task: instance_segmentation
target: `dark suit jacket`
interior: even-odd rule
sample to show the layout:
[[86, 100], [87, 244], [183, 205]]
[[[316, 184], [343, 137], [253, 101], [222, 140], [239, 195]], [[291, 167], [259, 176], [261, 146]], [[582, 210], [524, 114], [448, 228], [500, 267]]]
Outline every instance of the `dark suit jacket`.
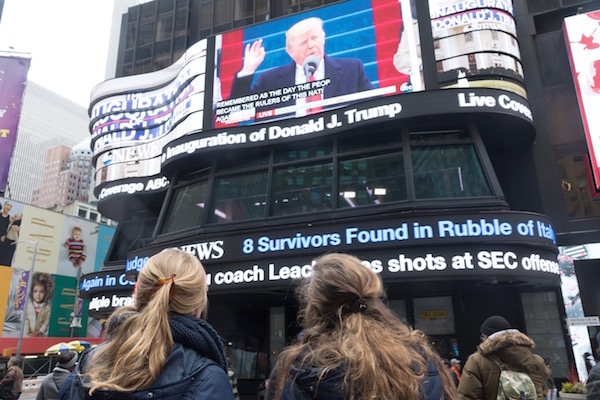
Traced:
[[[324, 98], [330, 98], [362, 91], [369, 90], [374, 88], [365, 73], [363, 65], [361, 60], [352, 58], [338, 58], [334, 59], [324, 55], [325, 69], [325, 78], [332, 80], [324, 89]], [[236, 73], [232, 86], [230, 98], [245, 96], [249, 94], [259, 93], [291, 86], [295, 86], [295, 79], [296, 63], [293, 61], [285, 65], [262, 72], [257, 78], [256, 81], [252, 86], [254, 75], [238, 78]], [[266, 107], [271, 109], [295, 105], [295, 99], [284, 103], [279, 103], [274, 106]]]

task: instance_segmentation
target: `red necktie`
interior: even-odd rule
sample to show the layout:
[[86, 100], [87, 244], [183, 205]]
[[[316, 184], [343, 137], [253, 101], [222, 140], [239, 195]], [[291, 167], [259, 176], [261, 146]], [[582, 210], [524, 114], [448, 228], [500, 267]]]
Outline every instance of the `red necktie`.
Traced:
[[[312, 114], [317, 113], [323, 110], [323, 106], [318, 106], [314, 107], [311, 107], [307, 108], [307, 114]], [[319, 94], [317, 95], [309, 96], [308, 101], [309, 103], [318, 101], [322, 100], [322, 96], [323, 95]], [[316, 80], [312, 74], [309, 79], [310, 82], [315, 82]]]

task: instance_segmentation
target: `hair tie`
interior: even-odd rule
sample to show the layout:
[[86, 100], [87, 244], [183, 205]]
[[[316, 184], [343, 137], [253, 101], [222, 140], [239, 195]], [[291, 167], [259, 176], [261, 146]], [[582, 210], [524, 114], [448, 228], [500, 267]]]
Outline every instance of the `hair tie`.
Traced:
[[174, 279], [176, 275], [177, 274], [173, 274], [172, 276], [168, 278], [164, 278], [158, 279], [156, 283], [155, 282], [154, 287], [159, 287], [165, 284], [169, 281], [171, 281], [173, 285], [174, 283], [175, 285]]
[[356, 313], [359, 312], [366, 312], [368, 304], [366, 300], [362, 298], [357, 297], [355, 301], [352, 304], [350, 308], [352, 312]]
[[153, 296], [160, 288], [171, 280], [172, 284], [169, 293], [169, 299], [171, 299], [173, 295], [173, 290], [175, 286], [175, 283], [174, 278], [177, 276], [174, 273], [171, 277], [158, 279], [149, 292], [148, 296], [148, 300], [150, 300]]

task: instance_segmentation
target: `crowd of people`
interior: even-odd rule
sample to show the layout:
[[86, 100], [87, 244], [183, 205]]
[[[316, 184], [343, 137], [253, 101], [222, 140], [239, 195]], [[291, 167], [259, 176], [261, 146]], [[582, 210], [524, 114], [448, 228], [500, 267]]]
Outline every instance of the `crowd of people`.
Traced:
[[[404, 324], [385, 303], [385, 293], [381, 278], [351, 255], [335, 253], [323, 255], [315, 261], [312, 276], [302, 281], [297, 288], [302, 329], [295, 341], [281, 352], [269, 378], [265, 381], [259, 394], [261, 399], [425, 399], [429, 400], [482, 399], [540, 399], [549, 380], [549, 363], [533, 353], [534, 341], [510, 325], [506, 319], [495, 314], [481, 324], [481, 343], [462, 368], [459, 359], [443, 360], [436, 352], [425, 334]], [[61, 354], [52, 373], [46, 376], [36, 399], [159, 399], [239, 399], [234, 371], [229, 367], [221, 339], [215, 330], [204, 318], [208, 306], [206, 272], [196, 257], [178, 249], [166, 249], [152, 257], [139, 273], [135, 293], [136, 305], [119, 308], [107, 319], [107, 340], [101, 345], [84, 352], [79, 361], [76, 353]], [[18, 366], [18, 358], [12, 358], [0, 384], [2, 400], [17, 399], [21, 391], [23, 373]], [[598, 399], [598, 365], [590, 371], [588, 399]]]

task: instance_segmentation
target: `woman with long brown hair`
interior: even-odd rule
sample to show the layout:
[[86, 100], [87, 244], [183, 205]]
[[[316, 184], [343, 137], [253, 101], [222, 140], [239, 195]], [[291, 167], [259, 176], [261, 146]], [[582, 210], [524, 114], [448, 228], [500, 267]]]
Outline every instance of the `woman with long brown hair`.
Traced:
[[200, 318], [207, 306], [207, 287], [206, 274], [200, 261], [192, 255], [177, 249], [166, 249], [150, 258], [139, 274], [136, 287], [135, 306], [123, 307], [115, 311], [109, 319], [109, 339], [82, 360], [67, 395], [72, 399], [97, 398], [118, 398], [147, 399], [151, 398], [224, 399], [233, 399], [233, 394], [227, 373], [227, 364], [220, 338], [212, 326]]
[[322, 256], [313, 263], [313, 275], [300, 285], [298, 292], [301, 306], [300, 320], [304, 329], [299, 340], [281, 353], [276, 364], [275, 381], [275, 399], [375, 399], [382, 400], [403, 399], [456, 400], [456, 389], [448, 372], [422, 332], [408, 328], [384, 303], [384, 290], [381, 278], [353, 256], [335, 253]]

